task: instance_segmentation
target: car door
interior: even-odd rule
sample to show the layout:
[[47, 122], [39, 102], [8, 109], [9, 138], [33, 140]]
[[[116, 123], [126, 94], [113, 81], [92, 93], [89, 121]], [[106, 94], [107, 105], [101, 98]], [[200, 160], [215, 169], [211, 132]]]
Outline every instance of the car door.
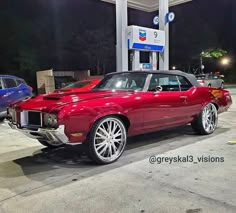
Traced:
[[220, 88], [221, 86], [221, 84], [222, 82], [220, 77], [216, 75], [214, 75], [213, 80], [214, 78], [213, 86], [211, 87]]
[[22, 98], [23, 94], [22, 94], [23, 92], [21, 88], [17, 86], [17, 83], [15, 79], [10, 77], [7, 77], [3, 78], [3, 80], [4, 86], [7, 91], [6, 96], [7, 105], [9, 105], [9, 104]]
[[[189, 111], [188, 107], [189, 107], [187, 99], [189, 94], [187, 90], [188, 90], [193, 86], [188, 82], [186, 82], [186, 85], [181, 85], [179, 77], [177, 75], [163, 74], [153, 74], [151, 78], [148, 91], [145, 98], [144, 105], [145, 110], [144, 115], [144, 129], [156, 129], [163, 128], [167, 126], [172, 126], [186, 122], [189, 115]], [[155, 87], [159, 87], [159, 91], [155, 91]], [[184, 89], [181, 92], [181, 86]]]

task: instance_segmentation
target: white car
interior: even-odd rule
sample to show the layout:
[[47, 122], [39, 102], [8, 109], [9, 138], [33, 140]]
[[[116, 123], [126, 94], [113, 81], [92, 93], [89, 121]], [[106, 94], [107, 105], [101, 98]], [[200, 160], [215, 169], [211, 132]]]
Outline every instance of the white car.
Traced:
[[196, 75], [197, 81], [203, 86], [218, 88], [222, 88], [223, 90], [224, 86], [224, 80], [220, 77], [222, 76], [211, 74], [199, 74], [201, 75]]

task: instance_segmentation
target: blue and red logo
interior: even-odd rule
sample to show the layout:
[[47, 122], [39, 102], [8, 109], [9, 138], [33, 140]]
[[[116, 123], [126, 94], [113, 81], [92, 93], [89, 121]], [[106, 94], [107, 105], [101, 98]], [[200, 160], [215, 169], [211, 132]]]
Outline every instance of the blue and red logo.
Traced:
[[147, 37], [146, 30], [139, 30], [139, 40], [142, 41], [146, 41], [146, 37], [147, 39], [146, 35]]

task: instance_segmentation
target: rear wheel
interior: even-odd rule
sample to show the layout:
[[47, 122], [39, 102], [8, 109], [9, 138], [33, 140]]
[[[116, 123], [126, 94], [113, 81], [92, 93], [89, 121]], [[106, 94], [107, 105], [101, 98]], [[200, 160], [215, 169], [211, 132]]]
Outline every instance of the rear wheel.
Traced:
[[51, 149], [53, 149], [65, 146], [64, 144], [57, 142], [59, 143], [54, 142], [56, 143], [50, 143], [46, 141], [40, 140], [38, 140], [41, 144]]
[[114, 116], [107, 116], [97, 121], [93, 126], [88, 137], [87, 145], [88, 153], [89, 157], [94, 161], [99, 164], [109, 164], [115, 162], [122, 154], [125, 148], [127, 140], [127, 131], [125, 126], [123, 122], [118, 118]]
[[215, 130], [217, 126], [218, 120], [218, 113], [215, 105], [211, 103], [209, 103], [203, 108], [201, 112], [196, 119], [196, 120], [191, 123], [193, 130], [199, 134], [204, 135], [212, 134]]

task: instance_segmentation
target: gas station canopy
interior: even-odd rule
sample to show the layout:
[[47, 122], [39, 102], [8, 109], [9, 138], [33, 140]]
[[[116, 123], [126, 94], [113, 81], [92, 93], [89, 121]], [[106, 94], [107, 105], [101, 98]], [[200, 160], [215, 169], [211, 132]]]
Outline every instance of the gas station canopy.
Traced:
[[[149, 12], [153, 12], [159, 10], [159, 0], [128, 0], [128, 7], [144, 11]], [[193, 0], [169, 0], [169, 6], [173, 6], [188, 2]], [[116, 0], [100, 0], [105, 2], [114, 3], [115, 5]], [[167, 0], [163, 0], [165, 1]]]
[[[140, 63], [140, 51], [148, 48], [150, 55], [150, 60], [153, 64], [152, 69], [157, 69], [157, 59], [155, 51], [159, 49], [159, 70], [169, 70], [169, 23], [173, 21], [176, 15], [172, 12], [169, 12], [169, 7], [192, 1], [193, 0], [100, 0], [102, 1], [116, 4], [116, 58], [117, 71], [126, 71], [129, 69], [128, 62], [128, 50], [131, 49], [133, 50], [133, 55], [130, 59], [133, 65], [131, 70], [138, 70]], [[128, 27], [128, 7], [143, 11], [150, 12], [159, 11], [158, 18], [159, 29], [163, 32], [158, 32], [152, 29], [142, 29], [141, 26], [138, 26], [138, 32], [134, 25], [129, 33], [135, 36], [129, 38], [127, 31]], [[147, 36], [151, 33], [147, 33], [148, 31], [151, 32], [152, 36]], [[162, 42], [157, 45], [158, 41], [164, 41], [164, 43]], [[152, 42], [149, 44], [146, 42]], [[155, 36], [153, 40], [153, 35]]]

